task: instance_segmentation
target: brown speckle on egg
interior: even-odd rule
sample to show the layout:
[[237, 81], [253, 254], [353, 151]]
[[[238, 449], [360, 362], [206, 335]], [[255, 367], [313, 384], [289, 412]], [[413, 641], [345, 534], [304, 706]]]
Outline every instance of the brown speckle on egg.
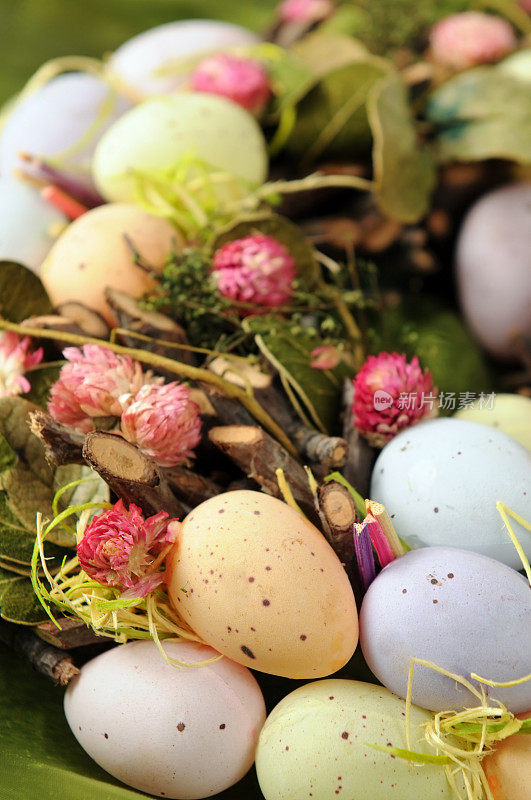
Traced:
[[253, 652], [245, 645], [241, 645], [241, 651], [247, 656], [252, 659], [256, 658]]
[[347, 740], [349, 736], [349, 733], [347, 731], [343, 731], [341, 734], [341, 737], [345, 740]]
[[179, 732], [185, 731], [184, 730], [186, 726], [183, 722], [179, 722], [176, 727]]

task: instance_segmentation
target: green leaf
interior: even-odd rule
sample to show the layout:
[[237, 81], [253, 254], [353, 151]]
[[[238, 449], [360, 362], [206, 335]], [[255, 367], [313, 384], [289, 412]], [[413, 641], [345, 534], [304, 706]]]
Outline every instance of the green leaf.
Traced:
[[0, 398], [0, 434], [5, 437], [8, 444], [18, 455], [21, 460], [31, 469], [41, 482], [52, 484], [53, 470], [46, 460], [44, 448], [39, 438], [32, 433], [29, 426], [29, 414], [38, 407], [20, 397]]
[[17, 458], [16, 454], [4, 436], [0, 433], [0, 473], [13, 466], [16, 462]]
[[55, 364], [43, 364], [25, 374], [31, 385], [30, 391], [25, 396], [26, 400], [42, 408], [46, 408], [49, 397], [49, 392], [53, 383], [55, 383], [59, 376], [61, 365]]
[[310, 353], [316, 347], [322, 344], [321, 338], [294, 325], [288, 321], [266, 316], [245, 318], [243, 325], [244, 329], [255, 334], [255, 340], [260, 350], [278, 372], [283, 385], [296, 412], [308, 424], [326, 433], [333, 430], [338, 418], [342, 380], [346, 367], [342, 364], [334, 370], [325, 371], [312, 368], [310, 364], [312, 360]]
[[435, 141], [435, 151], [440, 161], [472, 161], [493, 158], [504, 158], [527, 164], [531, 162], [531, 102], [528, 84], [506, 73], [498, 67], [481, 67], [460, 73], [448, 81], [432, 94], [426, 109], [427, 118], [437, 126]]
[[35, 625], [47, 619], [47, 615], [35, 594], [31, 582], [28, 578], [21, 577], [11, 580], [3, 591], [0, 598], [0, 616], [7, 621], [27, 625]]
[[301, 232], [299, 227], [284, 217], [268, 212], [263, 213], [242, 215], [227, 226], [218, 231], [213, 246], [214, 250], [229, 242], [258, 232], [275, 238], [285, 246], [296, 262], [297, 274], [302, 287], [307, 290], [314, 288], [320, 277], [320, 270], [313, 248]]
[[[26, 574], [31, 562], [36, 533], [34, 518], [31, 528], [27, 529], [14, 514], [8, 504], [6, 492], [0, 492], [0, 560], [6, 569], [11, 569]], [[50, 542], [46, 542], [43, 547], [48, 563], [48, 567], [52, 572], [60, 567], [62, 560], [66, 555], [71, 556], [70, 552]]]
[[300, 63], [304, 64], [314, 77], [314, 84], [321, 78], [340, 68], [364, 59], [370, 55], [366, 47], [360, 42], [350, 36], [343, 35], [339, 33], [324, 33], [318, 31], [303, 38], [293, 46], [292, 51]]
[[0, 261], [0, 317], [18, 323], [32, 316], [49, 314], [52, 310], [52, 304], [39, 278], [27, 268], [15, 262], [7, 261]]
[[436, 182], [436, 172], [431, 150], [426, 146], [419, 145], [408, 101], [407, 88], [400, 76], [396, 74], [387, 77], [373, 86], [368, 99], [368, 114], [373, 136], [373, 171], [379, 205], [388, 216], [405, 223], [414, 223], [426, 214], [429, 208], [431, 194]]
[[91, 502], [108, 502], [110, 498], [110, 491], [108, 485], [96, 472], [86, 465], [66, 465], [58, 468], [55, 473], [53, 487], [54, 492], [72, 482], [84, 479], [82, 483], [62, 495], [60, 505], [61, 509], [71, 506], [77, 506]]
[[261, 43], [249, 49], [249, 55], [257, 58], [264, 66], [270, 78], [274, 95], [269, 106], [267, 115], [268, 119], [277, 117], [281, 110], [289, 106], [293, 106], [309, 89], [316, 79], [313, 70], [288, 50], [270, 43]]

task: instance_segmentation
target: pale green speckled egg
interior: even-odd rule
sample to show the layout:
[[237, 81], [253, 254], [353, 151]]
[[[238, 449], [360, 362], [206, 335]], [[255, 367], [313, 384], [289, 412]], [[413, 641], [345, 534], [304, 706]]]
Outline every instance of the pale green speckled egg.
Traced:
[[[256, 766], [261, 789], [267, 800], [375, 800], [454, 800], [442, 766], [428, 764], [419, 766], [371, 748], [368, 744], [406, 748], [405, 702], [383, 687], [356, 681], [333, 679], [308, 684], [292, 692], [277, 705], [267, 719], [260, 735], [256, 756]], [[431, 718], [429, 712], [414, 706], [411, 710], [412, 748], [418, 751], [433, 753], [423, 738], [422, 725]]]
[[510, 436], [529, 450], [531, 450], [531, 398], [517, 394], [496, 394], [491, 404], [490, 399], [485, 398], [481, 404], [478, 399], [472, 404], [456, 412], [455, 417], [459, 419], [475, 422], [495, 428]]

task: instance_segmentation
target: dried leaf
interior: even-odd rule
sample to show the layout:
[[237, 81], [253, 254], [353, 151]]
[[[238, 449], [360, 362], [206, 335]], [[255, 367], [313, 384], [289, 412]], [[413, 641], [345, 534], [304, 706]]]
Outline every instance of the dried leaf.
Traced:
[[[34, 519], [32, 527], [28, 529], [14, 514], [8, 504], [6, 492], [0, 492], [0, 560], [5, 568], [20, 571], [23, 567], [28, 568], [31, 562], [36, 533]], [[45, 555], [48, 561], [48, 567], [52, 572], [59, 567], [65, 555], [71, 557], [71, 553], [49, 542], [44, 543]], [[27, 574], [25, 569], [22, 574]]]
[[309, 89], [315, 83], [316, 79], [313, 69], [307, 65], [293, 53], [283, 48], [270, 43], [262, 43], [250, 49], [249, 54], [258, 58], [264, 65], [270, 78], [274, 95], [268, 108], [267, 113], [268, 120], [277, 118], [279, 113], [285, 108], [294, 105]]
[[0, 596], [0, 616], [7, 621], [27, 625], [35, 625], [47, 619], [47, 615], [37, 598], [33, 590], [31, 582], [28, 578], [18, 577], [8, 582]]
[[320, 270], [313, 248], [297, 226], [284, 217], [268, 212], [263, 213], [243, 215], [236, 219], [217, 233], [213, 246], [216, 249], [229, 242], [258, 232], [273, 237], [284, 244], [296, 262], [297, 274], [303, 288], [310, 291], [319, 280]]
[[53, 470], [46, 460], [44, 448], [39, 438], [32, 433], [29, 427], [29, 414], [38, 407], [20, 397], [9, 397], [0, 399], [0, 432], [12, 449], [41, 482], [51, 485], [53, 477]]
[[27, 268], [15, 262], [7, 261], [0, 261], [0, 316], [12, 322], [20, 322], [29, 317], [49, 314], [52, 310], [52, 304], [39, 278]]
[[0, 433], [0, 473], [14, 465], [17, 459], [17, 455], [9, 444], [4, 436]]
[[370, 54], [366, 47], [359, 41], [351, 37], [337, 33], [324, 34], [318, 31], [303, 38], [293, 46], [292, 51], [300, 63], [304, 64], [312, 73], [314, 77], [314, 83], [325, 75], [349, 64], [367, 58]]
[[31, 389], [25, 396], [26, 400], [42, 408], [46, 408], [49, 397], [49, 392], [52, 385], [58, 378], [61, 367], [57, 364], [48, 365], [43, 363], [26, 375], [31, 384]]
[[504, 158], [527, 164], [531, 162], [531, 96], [528, 83], [519, 80], [497, 67], [481, 67], [460, 73], [445, 83], [431, 95], [426, 111], [427, 119], [436, 124], [438, 131], [435, 141], [435, 153], [443, 163], [454, 160], [471, 161], [493, 158]]
[[108, 502], [110, 498], [110, 491], [108, 486], [102, 478], [96, 472], [86, 465], [66, 465], [58, 468], [55, 473], [53, 486], [54, 492], [70, 483], [81, 479], [85, 479], [82, 483], [70, 490], [65, 492], [62, 496], [60, 506], [65, 509], [68, 506], [77, 506], [89, 502]]
[[367, 107], [373, 138], [373, 171], [379, 205], [388, 216], [401, 222], [408, 223], [416, 222], [428, 212], [431, 194], [436, 182], [435, 166], [430, 148], [419, 145], [408, 101], [407, 89], [399, 75], [395, 73], [380, 81], [371, 89]]

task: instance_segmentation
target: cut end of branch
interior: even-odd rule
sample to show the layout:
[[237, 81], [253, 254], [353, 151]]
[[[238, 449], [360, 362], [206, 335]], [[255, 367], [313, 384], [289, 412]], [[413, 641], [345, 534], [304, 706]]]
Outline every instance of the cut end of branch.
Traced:
[[134, 446], [117, 434], [97, 431], [87, 434], [83, 448], [83, 455], [86, 461], [104, 477], [107, 472], [126, 481], [151, 486], [156, 486], [160, 480], [156, 470], [150, 461]]

